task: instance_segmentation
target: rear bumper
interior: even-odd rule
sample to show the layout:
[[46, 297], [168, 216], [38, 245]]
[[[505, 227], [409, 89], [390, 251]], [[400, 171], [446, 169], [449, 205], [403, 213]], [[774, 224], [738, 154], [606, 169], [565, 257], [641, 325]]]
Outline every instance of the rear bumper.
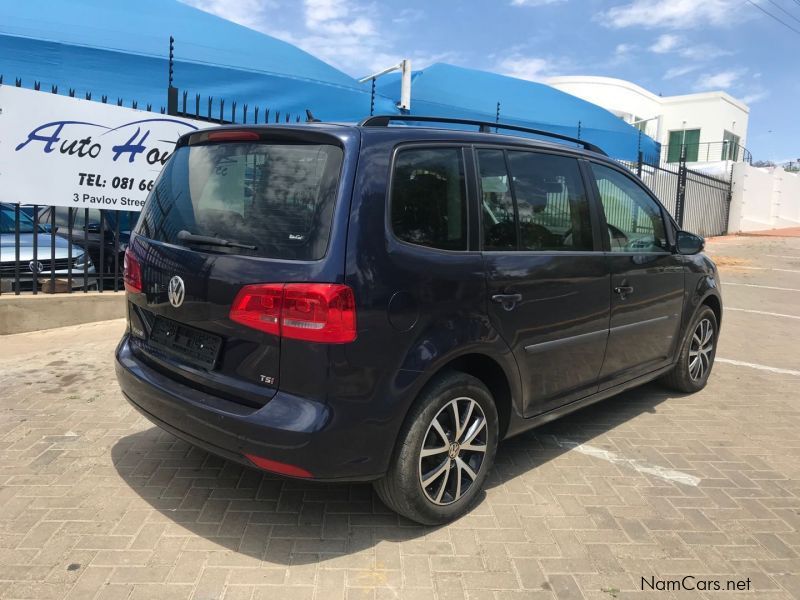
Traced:
[[[122, 392], [130, 404], [155, 424], [174, 435], [223, 458], [253, 467], [244, 454], [250, 454], [302, 468], [310, 472], [314, 480], [335, 480], [354, 481], [378, 479], [383, 473], [376, 473], [374, 461], [367, 459], [370, 453], [359, 423], [343, 423], [337, 419], [328, 404], [279, 392], [261, 408], [255, 409], [208, 394], [174, 380], [148, 366], [132, 353], [126, 333], [117, 349], [115, 365], [117, 378]], [[350, 444], [342, 445], [342, 439], [352, 440]], [[386, 449], [382, 448], [378, 455], [383, 455]]]

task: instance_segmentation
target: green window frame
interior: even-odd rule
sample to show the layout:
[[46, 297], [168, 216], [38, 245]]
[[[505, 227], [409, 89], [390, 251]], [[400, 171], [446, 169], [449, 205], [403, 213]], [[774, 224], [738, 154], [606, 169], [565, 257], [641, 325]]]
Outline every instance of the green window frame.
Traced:
[[681, 146], [685, 146], [685, 150], [686, 162], [697, 162], [699, 154], [700, 129], [688, 129], [684, 130], [674, 130], [669, 132], [667, 163], [672, 163], [679, 162], [681, 154]]

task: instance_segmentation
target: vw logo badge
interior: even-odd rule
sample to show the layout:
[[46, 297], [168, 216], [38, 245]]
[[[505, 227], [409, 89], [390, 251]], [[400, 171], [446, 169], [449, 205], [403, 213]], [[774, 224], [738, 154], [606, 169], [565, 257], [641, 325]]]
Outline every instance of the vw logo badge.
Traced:
[[29, 269], [33, 274], [37, 274], [42, 272], [44, 269], [43, 263], [39, 261], [31, 261], [29, 264]]
[[184, 301], [185, 289], [184, 282], [181, 277], [176, 275], [171, 278], [168, 287], [168, 298], [171, 305], [176, 308], [180, 307]]

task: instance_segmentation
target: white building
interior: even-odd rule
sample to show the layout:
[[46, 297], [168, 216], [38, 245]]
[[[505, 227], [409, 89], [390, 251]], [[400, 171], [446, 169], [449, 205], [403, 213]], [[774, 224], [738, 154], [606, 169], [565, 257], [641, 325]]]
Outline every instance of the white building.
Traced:
[[639, 128], [662, 145], [662, 155], [667, 161], [676, 162], [680, 159], [681, 145], [685, 146], [687, 162], [741, 161], [745, 159], [749, 110], [747, 105], [722, 91], [718, 91], [665, 97], [657, 95], [631, 82], [613, 78], [585, 76], [565, 76], [547, 79], [546, 83], [560, 90], [601, 106]]

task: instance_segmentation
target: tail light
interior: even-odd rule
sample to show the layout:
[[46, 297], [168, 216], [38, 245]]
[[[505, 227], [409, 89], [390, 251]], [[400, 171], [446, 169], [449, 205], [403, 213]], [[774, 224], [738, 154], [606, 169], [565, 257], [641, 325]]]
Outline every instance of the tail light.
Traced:
[[142, 293], [142, 279], [141, 266], [129, 247], [125, 250], [124, 259], [124, 263], [123, 278], [125, 290], [129, 292]]
[[280, 326], [281, 308], [283, 297], [283, 284], [248, 285], [240, 290], [233, 303], [229, 317], [233, 321], [264, 332], [280, 336]]
[[351, 287], [339, 284], [259, 284], [242, 287], [234, 301], [230, 313], [230, 320], [258, 330], [288, 338], [325, 343], [346, 343], [356, 340], [356, 321], [355, 300]]

